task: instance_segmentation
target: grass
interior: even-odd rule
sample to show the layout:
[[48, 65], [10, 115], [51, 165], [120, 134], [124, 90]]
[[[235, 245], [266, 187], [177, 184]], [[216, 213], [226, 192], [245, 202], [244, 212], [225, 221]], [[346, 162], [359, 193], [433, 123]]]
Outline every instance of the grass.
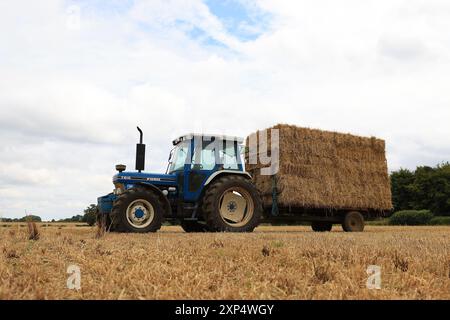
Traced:
[[[450, 226], [409, 227], [397, 226], [367, 226], [364, 233], [345, 233], [337, 226], [329, 233], [312, 233], [309, 227], [300, 226], [284, 227], [263, 226], [249, 234], [184, 234], [178, 226], [163, 227], [160, 232], [153, 234], [119, 234], [107, 233], [99, 236], [96, 227], [79, 228], [66, 223], [66, 227], [40, 227], [40, 239], [33, 241], [28, 240], [27, 226], [0, 227], [0, 299], [450, 299]], [[368, 276], [366, 272], [368, 265], [377, 265], [381, 267], [382, 289], [370, 290], [365, 287]], [[78, 265], [81, 271], [81, 290], [69, 290], [66, 285], [68, 275], [67, 268], [71, 265]]]
[[28, 240], [35, 240], [35, 241], [39, 240], [40, 235], [39, 230], [35, 222], [29, 221], [27, 222], [28, 232]]

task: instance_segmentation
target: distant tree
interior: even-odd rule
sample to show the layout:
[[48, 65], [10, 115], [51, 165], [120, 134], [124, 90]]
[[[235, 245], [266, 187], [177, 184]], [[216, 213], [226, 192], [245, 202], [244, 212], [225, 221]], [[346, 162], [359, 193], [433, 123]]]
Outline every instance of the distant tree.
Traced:
[[84, 210], [84, 215], [82, 221], [87, 223], [87, 224], [91, 226], [95, 224], [96, 223], [97, 207], [95, 204], [92, 204]]
[[445, 163], [437, 166], [431, 173], [429, 179], [433, 182], [428, 185], [429, 187], [428, 191], [433, 200], [429, 202], [429, 207], [431, 211], [438, 215], [443, 215], [445, 214], [450, 215], [450, 163]]
[[39, 216], [33, 215], [28, 215], [23, 217], [18, 220], [20, 222], [42, 222], [42, 220]]
[[73, 216], [71, 218], [67, 218], [58, 220], [58, 222], [82, 222], [83, 218], [83, 216], [81, 215], [77, 215]]
[[42, 222], [42, 221], [41, 217], [34, 215], [29, 215], [19, 218], [1, 218], [0, 221], [5, 222]]
[[414, 180], [414, 173], [407, 169], [401, 169], [391, 173], [390, 179], [391, 179], [392, 198], [394, 209], [395, 211], [413, 209], [414, 191], [412, 187]]
[[414, 179], [413, 184], [410, 186], [414, 193], [413, 207], [418, 210], [421, 209], [428, 209], [434, 212], [435, 210], [431, 209], [434, 207], [434, 182], [434, 175], [435, 171], [432, 167], [426, 166], [421, 166], [416, 168], [414, 175]]
[[423, 166], [417, 167], [414, 172], [404, 169], [397, 171], [391, 173], [391, 183], [393, 203], [395, 211], [402, 210], [421, 210], [425, 209], [430, 210], [437, 215], [450, 215], [450, 163], [446, 162], [435, 167]]

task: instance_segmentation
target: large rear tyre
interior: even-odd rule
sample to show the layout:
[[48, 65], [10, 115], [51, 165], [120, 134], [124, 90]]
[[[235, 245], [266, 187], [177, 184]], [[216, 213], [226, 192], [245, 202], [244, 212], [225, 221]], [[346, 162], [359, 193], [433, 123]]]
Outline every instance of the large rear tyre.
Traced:
[[201, 232], [207, 232], [208, 230], [207, 226], [196, 221], [188, 221], [184, 220], [181, 222], [181, 226], [184, 231], [188, 233]]
[[313, 231], [318, 232], [327, 232], [331, 231], [332, 227], [332, 223], [328, 222], [320, 221], [313, 221], [311, 225]]
[[124, 191], [114, 202], [111, 214], [111, 218], [112, 230], [122, 232], [133, 232], [138, 233], [155, 232], [161, 228], [163, 217], [163, 207], [160, 202], [158, 196], [150, 190], [140, 187], [137, 187]]
[[251, 181], [242, 176], [236, 175], [227, 175], [219, 178], [210, 185], [206, 189], [202, 203], [202, 212], [205, 217], [207, 225], [210, 231], [225, 232], [251, 232], [259, 225], [263, 210], [261, 198], [258, 191]]
[[352, 211], [345, 214], [344, 220], [342, 224], [342, 227], [345, 232], [362, 232], [364, 229], [365, 224], [364, 219], [364, 218], [360, 212], [354, 211]]

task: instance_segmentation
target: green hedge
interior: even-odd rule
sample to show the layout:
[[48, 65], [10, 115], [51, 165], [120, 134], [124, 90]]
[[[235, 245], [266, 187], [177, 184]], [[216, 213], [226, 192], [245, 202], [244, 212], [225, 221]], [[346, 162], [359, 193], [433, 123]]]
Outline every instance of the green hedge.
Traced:
[[450, 216], [436, 216], [438, 217], [434, 217], [429, 221], [429, 225], [450, 225]]
[[426, 225], [430, 223], [434, 216], [429, 210], [406, 210], [402, 211], [399, 211], [395, 213], [390, 217], [389, 221], [391, 225]]

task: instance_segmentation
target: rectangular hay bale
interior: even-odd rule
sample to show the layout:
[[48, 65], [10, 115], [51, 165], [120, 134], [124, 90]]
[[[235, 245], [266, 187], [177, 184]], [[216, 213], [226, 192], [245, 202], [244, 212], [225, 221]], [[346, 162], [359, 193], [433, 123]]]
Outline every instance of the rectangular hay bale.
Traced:
[[[272, 194], [273, 176], [260, 175], [260, 169], [270, 165], [262, 165], [260, 161], [261, 147], [267, 147], [263, 150], [271, 150], [270, 129], [279, 129], [279, 171], [275, 176], [278, 193], [278, 205], [287, 207], [346, 209], [368, 209], [381, 211], [390, 210], [392, 206], [390, 183], [385, 152], [385, 144], [384, 140], [334, 132], [305, 128], [283, 124], [279, 124], [267, 130], [267, 139], [263, 141], [257, 141], [258, 149], [258, 160], [256, 164], [249, 164], [249, 149], [246, 153], [246, 170], [253, 176], [253, 181], [262, 194], [265, 206], [272, 206]], [[247, 137], [247, 147], [250, 137], [254, 139], [258, 137], [259, 131]]]

